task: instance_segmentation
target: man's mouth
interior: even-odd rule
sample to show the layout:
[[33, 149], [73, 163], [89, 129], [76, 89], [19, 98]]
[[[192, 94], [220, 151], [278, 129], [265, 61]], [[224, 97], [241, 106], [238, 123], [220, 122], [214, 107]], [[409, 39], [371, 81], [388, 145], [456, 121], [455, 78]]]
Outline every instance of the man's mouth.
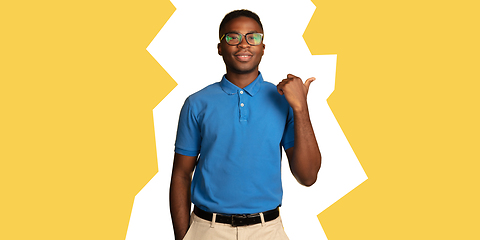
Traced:
[[252, 54], [247, 52], [243, 52], [235, 54], [235, 57], [240, 61], [247, 61], [251, 59], [252, 58]]

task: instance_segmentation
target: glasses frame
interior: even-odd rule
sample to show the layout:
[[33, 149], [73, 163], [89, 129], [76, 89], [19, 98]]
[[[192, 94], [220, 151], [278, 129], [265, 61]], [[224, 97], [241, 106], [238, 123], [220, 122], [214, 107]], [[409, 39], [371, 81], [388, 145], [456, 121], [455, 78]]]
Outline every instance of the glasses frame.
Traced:
[[[221, 42], [226, 35], [232, 33], [239, 34], [241, 37], [239, 41], [239, 43], [235, 44], [230, 44], [227, 40], [226, 43], [231, 46], [235, 46], [239, 45], [242, 41], [243, 37], [249, 45], [253, 46], [257, 46], [262, 44], [263, 42], [264, 34], [262, 33], [257, 33], [255, 32], [243, 34], [236, 32], [230, 32], [223, 34], [220, 40]], [[260, 34], [261, 36], [261, 42], [257, 45], [251, 44], [246, 36], [250, 34]]]

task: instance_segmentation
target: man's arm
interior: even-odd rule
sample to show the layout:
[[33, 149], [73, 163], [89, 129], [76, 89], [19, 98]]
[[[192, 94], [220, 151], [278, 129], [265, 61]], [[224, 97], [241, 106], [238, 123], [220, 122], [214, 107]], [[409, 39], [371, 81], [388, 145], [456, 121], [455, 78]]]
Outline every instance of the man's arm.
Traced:
[[311, 82], [315, 80], [315, 78], [309, 78], [303, 83], [301, 79], [288, 73], [287, 79], [285, 79], [277, 85], [277, 89], [280, 94], [285, 95], [286, 98], [293, 110], [294, 116], [294, 146], [285, 150], [288, 158], [291, 171], [299, 183], [306, 186], [310, 186], [315, 183], [321, 163], [321, 156], [310, 119], [308, 110], [307, 99], [308, 88]]
[[197, 156], [187, 156], [175, 153], [170, 188], [170, 209], [172, 221], [174, 229], [175, 239], [178, 240], [182, 240], [187, 232], [189, 226], [191, 206], [190, 188], [192, 179], [192, 174], [196, 164]]

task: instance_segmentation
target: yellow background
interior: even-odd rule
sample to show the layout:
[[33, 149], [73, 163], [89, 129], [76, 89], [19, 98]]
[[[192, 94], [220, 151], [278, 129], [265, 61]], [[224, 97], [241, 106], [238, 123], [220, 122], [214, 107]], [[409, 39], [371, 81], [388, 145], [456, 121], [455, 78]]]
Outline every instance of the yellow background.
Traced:
[[[0, 172], [1, 184], [0, 239], [124, 239], [134, 197], [157, 171], [152, 110], [176, 84], [145, 49], [175, 9], [169, 1], [46, 1], [4, 2], [0, 8], [1, 31], [0, 98]], [[368, 176], [368, 180], [318, 216], [329, 239], [479, 239], [480, 211], [478, 204], [479, 168], [479, 67], [479, 7], [475, 1], [314, 1], [317, 8], [304, 36], [312, 54], [338, 54], [336, 88], [328, 102]]]

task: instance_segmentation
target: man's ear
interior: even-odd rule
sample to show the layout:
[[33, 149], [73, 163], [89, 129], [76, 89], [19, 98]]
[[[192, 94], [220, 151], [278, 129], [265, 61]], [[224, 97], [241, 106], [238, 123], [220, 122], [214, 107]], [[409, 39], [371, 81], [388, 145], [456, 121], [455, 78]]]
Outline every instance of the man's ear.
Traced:
[[265, 44], [261, 44], [263, 45], [262, 53], [262, 57], [263, 56], [265, 48]]
[[218, 43], [217, 46], [218, 54], [221, 55], [222, 55], [222, 53], [220, 43]]

